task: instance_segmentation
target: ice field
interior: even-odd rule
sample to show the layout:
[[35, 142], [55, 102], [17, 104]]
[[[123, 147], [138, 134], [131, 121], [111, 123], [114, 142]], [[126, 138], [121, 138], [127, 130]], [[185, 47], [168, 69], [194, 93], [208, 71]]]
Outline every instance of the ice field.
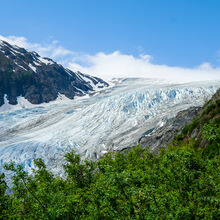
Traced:
[[38, 158], [42, 158], [45, 162], [50, 170], [60, 175], [60, 166], [64, 161], [64, 154], [68, 151], [74, 150], [84, 158], [97, 159], [108, 151], [116, 150], [136, 143], [142, 134], [149, 129], [161, 126], [165, 123], [167, 119], [174, 117], [176, 113], [191, 106], [200, 106], [211, 97], [220, 86], [220, 81], [211, 82], [200, 82], [176, 84], [158, 80], [144, 79], [120, 79], [114, 87], [100, 91], [93, 96], [74, 100], [67, 99], [50, 103], [51, 104], [32, 105], [26, 108], [17, 109], [0, 113], [0, 167], [6, 162], [13, 161], [23, 164], [26, 170], [31, 170], [34, 166], [33, 159]]

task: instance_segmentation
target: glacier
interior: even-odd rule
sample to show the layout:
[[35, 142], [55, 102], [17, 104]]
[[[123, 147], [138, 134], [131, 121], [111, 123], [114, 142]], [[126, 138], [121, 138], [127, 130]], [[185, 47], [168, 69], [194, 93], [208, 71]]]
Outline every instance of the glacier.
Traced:
[[34, 158], [42, 158], [45, 162], [49, 170], [59, 175], [62, 175], [62, 170], [59, 166], [64, 163], [64, 157], [65, 153], [73, 150], [81, 155], [82, 159], [89, 158], [95, 160], [103, 156], [106, 152], [118, 150], [131, 145], [136, 144], [141, 135], [150, 129], [161, 126], [165, 123], [167, 119], [174, 117], [180, 111], [186, 109], [192, 106], [200, 106], [212, 96], [220, 86], [220, 81], [193, 82], [191, 83], [176, 83], [150, 79], [119, 79], [115, 86], [99, 91], [92, 96], [64, 102], [54, 102], [47, 104], [42, 104], [0, 113], [0, 171], [2, 171], [3, 163], [12, 161], [22, 164], [26, 170], [31, 172], [34, 167]]

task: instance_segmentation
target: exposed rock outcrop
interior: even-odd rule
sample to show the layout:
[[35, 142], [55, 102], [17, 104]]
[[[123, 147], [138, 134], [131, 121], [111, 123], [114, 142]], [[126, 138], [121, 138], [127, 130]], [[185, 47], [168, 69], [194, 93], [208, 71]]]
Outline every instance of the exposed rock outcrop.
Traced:
[[190, 123], [194, 118], [200, 114], [201, 107], [192, 107], [188, 109], [181, 111], [173, 118], [169, 120], [161, 127], [152, 131], [153, 132], [148, 133], [140, 138], [139, 143], [142, 147], [150, 147], [150, 151], [156, 153], [158, 153], [160, 148], [165, 147], [169, 144], [178, 133], [178, 132], [182, 130], [186, 124]]
[[13, 105], [17, 104], [17, 97], [22, 96], [24, 97], [33, 104], [38, 104], [51, 101], [56, 99], [60, 93], [71, 99], [72, 99], [76, 96], [81, 96], [94, 91], [100, 88], [106, 87], [109, 85], [101, 79], [77, 72], [73, 72], [59, 64], [48, 58], [42, 58], [35, 52], [30, 52], [24, 49], [0, 40], [0, 106], [4, 104], [4, 95], [9, 100], [9, 104]]
[[142, 147], [149, 147], [151, 152], [158, 153], [160, 148], [169, 146], [167, 145], [172, 142], [174, 138], [179, 142], [180, 141], [186, 142], [194, 140], [200, 148], [204, 148], [208, 145], [208, 141], [204, 139], [204, 136], [202, 130], [204, 126], [208, 123], [212, 122], [216, 123], [219, 128], [220, 110], [220, 90], [219, 88], [213, 96], [202, 108], [198, 107], [192, 107], [186, 110], [179, 112], [176, 117], [170, 120], [163, 126], [157, 129], [151, 131], [147, 131], [145, 135], [140, 138], [139, 143]]

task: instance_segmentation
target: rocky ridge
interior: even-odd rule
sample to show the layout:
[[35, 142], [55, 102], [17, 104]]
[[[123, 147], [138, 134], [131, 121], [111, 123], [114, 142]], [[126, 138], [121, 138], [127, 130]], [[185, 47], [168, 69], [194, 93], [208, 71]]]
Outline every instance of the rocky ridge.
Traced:
[[[211, 99], [202, 107], [192, 107], [186, 110], [179, 112], [176, 117], [169, 120], [161, 127], [157, 129], [152, 129], [147, 131], [139, 140], [139, 144], [144, 148], [149, 147], [151, 152], [159, 153], [160, 148], [165, 148], [172, 142], [175, 146], [182, 142], [185, 143], [191, 142], [194, 143], [201, 148], [205, 148], [209, 142], [204, 139], [203, 129], [207, 124], [209, 122], [215, 123], [217, 127], [215, 129], [219, 129], [220, 119], [220, 89], [218, 89]], [[215, 131], [217, 136], [217, 130], [216, 131]]]
[[67, 98], [72, 99], [76, 96], [81, 96], [95, 91], [96, 90], [110, 86], [106, 82], [99, 78], [77, 72], [74, 72], [68, 69], [48, 58], [44, 58], [35, 52], [31, 52], [19, 47], [0, 40], [0, 107], [5, 103], [5, 97], [9, 102], [9, 104], [16, 105], [18, 95], [23, 97], [33, 104], [39, 104], [45, 102], [49, 102], [56, 99], [61, 94], [66, 96]]
[[139, 140], [139, 144], [143, 147], [150, 147], [150, 151], [156, 153], [158, 153], [160, 148], [165, 147], [170, 143], [179, 132], [180, 131], [197, 116], [200, 114], [201, 107], [190, 107], [189, 109], [178, 112], [178, 113], [175, 117], [168, 120], [167, 120], [163, 126], [156, 129], [153, 128], [147, 131], [146, 132]]

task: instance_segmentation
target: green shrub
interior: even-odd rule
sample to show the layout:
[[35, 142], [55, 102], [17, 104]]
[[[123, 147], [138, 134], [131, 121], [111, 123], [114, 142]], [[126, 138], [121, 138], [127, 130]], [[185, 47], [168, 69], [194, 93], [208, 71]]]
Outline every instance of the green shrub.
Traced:
[[220, 212], [220, 191], [219, 187], [220, 178], [219, 174], [220, 170], [220, 157], [215, 154], [204, 159], [204, 150], [196, 148], [192, 148], [192, 144], [175, 147], [171, 146], [166, 150], [161, 150], [159, 157], [150, 153], [146, 150], [137, 147], [124, 154], [120, 153], [111, 153], [107, 154], [97, 162], [87, 161], [81, 162], [79, 155], [72, 153], [66, 154], [66, 162], [64, 166], [66, 173], [66, 178], [62, 179], [55, 176], [47, 170], [45, 165], [41, 159], [34, 161], [37, 167], [31, 177], [23, 171], [22, 166], [16, 166], [12, 163], [5, 166], [6, 169], [14, 172], [13, 181], [13, 193], [9, 199], [11, 206], [3, 207], [4, 212], [8, 214], [10, 219], [189, 219], [218, 219]]
[[202, 115], [209, 114], [209, 112], [215, 108], [217, 106], [214, 104], [210, 104], [212, 105], [208, 105], [206, 109], [203, 111]]
[[216, 100], [216, 104], [219, 108], [220, 106], [220, 100]]
[[211, 143], [215, 143], [220, 146], [220, 123], [216, 123], [210, 122], [210, 123], [205, 125], [202, 130], [203, 134], [204, 134], [204, 138], [210, 142]]

